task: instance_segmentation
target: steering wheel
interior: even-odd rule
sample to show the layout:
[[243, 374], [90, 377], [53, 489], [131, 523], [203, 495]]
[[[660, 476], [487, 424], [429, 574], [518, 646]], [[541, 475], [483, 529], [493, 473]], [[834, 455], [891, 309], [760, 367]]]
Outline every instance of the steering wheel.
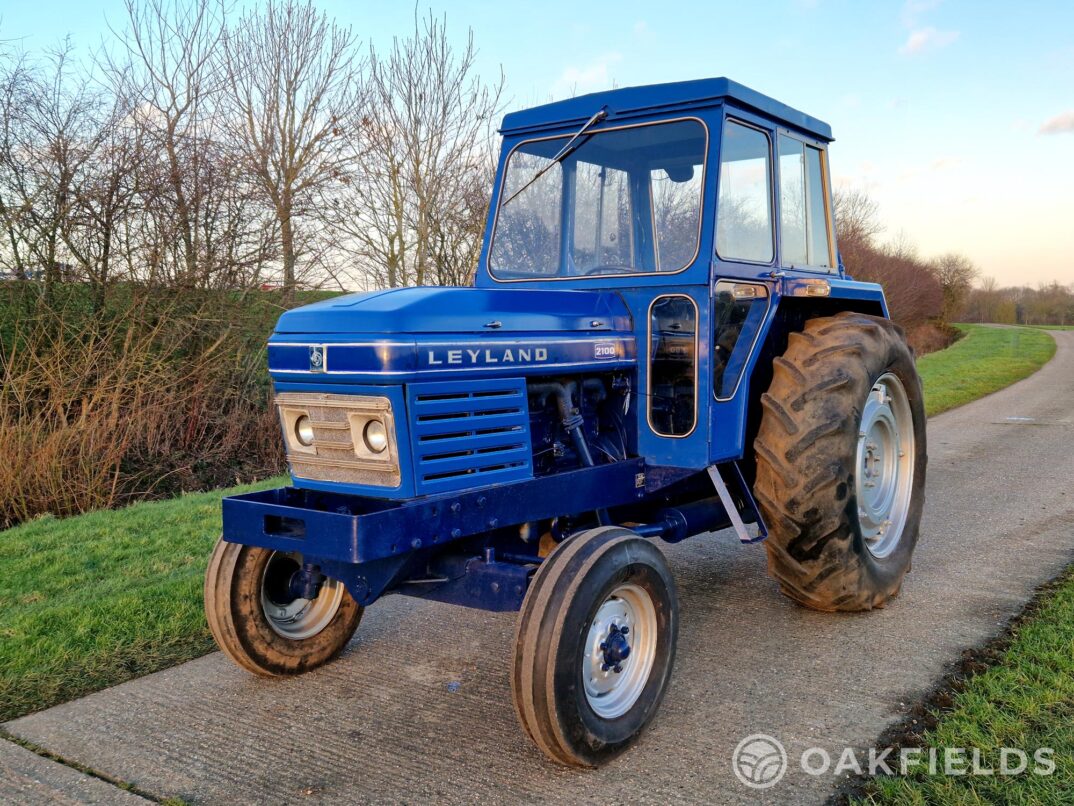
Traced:
[[607, 274], [612, 274], [635, 273], [634, 267], [628, 266], [612, 265], [598, 265], [590, 268], [583, 272], [583, 276], [591, 276]]

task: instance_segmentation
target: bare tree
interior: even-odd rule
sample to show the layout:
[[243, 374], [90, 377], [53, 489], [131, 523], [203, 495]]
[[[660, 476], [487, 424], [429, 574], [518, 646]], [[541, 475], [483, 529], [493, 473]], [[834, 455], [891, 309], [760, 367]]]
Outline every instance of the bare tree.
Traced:
[[216, 268], [208, 258], [202, 225], [215, 190], [213, 183], [220, 160], [218, 108], [223, 79], [217, 60], [224, 42], [225, 0], [125, 0], [128, 21], [125, 30], [115, 32], [123, 47], [120, 58], [114, 58], [108, 63], [117, 96], [129, 98], [132, 119], [146, 134], [146, 158], [140, 167], [140, 192], [146, 213], [155, 219], [144, 232], [154, 240], [147, 244], [147, 262], [152, 280], [168, 279], [183, 287], [205, 286]]
[[2, 154], [4, 209], [13, 258], [21, 276], [44, 274], [45, 297], [50, 297], [71, 257], [64, 238], [81, 183], [85, 180], [103, 129], [99, 117], [103, 100], [85, 78], [72, 78], [71, 56], [72, 46], [67, 41], [50, 53], [43, 64], [30, 66], [20, 61], [7, 75], [5, 98], [4, 148]]
[[845, 244], [849, 248], [870, 244], [883, 230], [883, 226], [880, 222], [878, 205], [864, 190], [858, 189], [835, 191], [833, 199], [838, 239], [841, 247]]
[[86, 132], [84, 170], [72, 189], [73, 200], [63, 227], [64, 243], [71, 256], [80, 267], [82, 277], [91, 286], [94, 308], [99, 311], [103, 308], [107, 290], [114, 277], [117, 261], [115, 255], [122, 242], [122, 235], [135, 211], [138, 187], [138, 168], [145, 156], [145, 133], [130, 120], [128, 106], [122, 97], [112, 97], [110, 105], [93, 119], [94, 129]]
[[26, 85], [32, 79], [23, 57], [16, 57], [6, 53], [0, 54], [0, 225], [3, 229], [3, 242], [0, 246], [0, 264], [20, 279], [26, 279], [29, 240], [22, 233], [24, 226], [22, 181], [23, 160], [20, 144], [23, 140], [22, 121], [19, 111], [29, 91]]
[[385, 57], [372, 50], [370, 60], [371, 105], [362, 129], [361, 147], [352, 176], [352, 192], [333, 201], [339, 227], [376, 285], [391, 287], [428, 284], [464, 284], [472, 278], [485, 221], [493, 170], [492, 127], [503, 92], [503, 76], [489, 85], [474, 73], [476, 53], [471, 32], [463, 49], [454, 51], [447, 37], [444, 21], [431, 15], [416, 21], [411, 37], [395, 41]]
[[311, 248], [305, 237], [315, 230], [299, 231], [304, 218], [319, 216], [315, 204], [319, 195], [329, 195], [342, 180], [348, 156], [347, 141], [355, 137], [364, 103], [361, 62], [356, 35], [307, 3], [271, 0], [266, 5], [248, 12], [230, 35], [224, 54], [228, 91], [227, 125], [247, 169], [277, 218], [286, 301], [293, 298], [297, 280], [295, 267], [301, 253]]
[[948, 253], [932, 261], [932, 268], [943, 290], [943, 321], [948, 322], [954, 321], [962, 312], [974, 281], [980, 272], [969, 259], [962, 255], [954, 253]]

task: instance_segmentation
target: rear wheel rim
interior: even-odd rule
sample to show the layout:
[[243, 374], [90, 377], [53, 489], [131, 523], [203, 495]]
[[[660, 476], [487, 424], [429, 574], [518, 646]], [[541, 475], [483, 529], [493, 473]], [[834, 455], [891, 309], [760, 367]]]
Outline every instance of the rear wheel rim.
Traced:
[[[590, 624], [584, 647], [582, 669], [584, 691], [589, 706], [601, 719], [614, 719], [628, 712], [639, 699], [647, 684], [656, 659], [658, 630], [656, 607], [650, 595], [643, 587], [626, 582], [614, 589], [599, 607]], [[608, 641], [615, 631], [624, 631], [630, 654], [618, 663], [619, 671], [608, 664]]]
[[272, 552], [263, 572], [260, 597], [262, 610], [271, 629], [282, 637], [291, 640], [301, 640], [313, 637], [323, 631], [334, 619], [343, 600], [345, 588], [338, 580], [324, 578], [317, 596], [312, 599], [291, 596], [289, 589], [290, 577], [302, 568], [302, 556], [296, 553]]
[[855, 486], [861, 535], [867, 550], [878, 560], [889, 556], [899, 544], [907, 522], [912, 494], [915, 452], [913, 415], [904, 386], [894, 373], [884, 373], [873, 385], [863, 407], [857, 443]]

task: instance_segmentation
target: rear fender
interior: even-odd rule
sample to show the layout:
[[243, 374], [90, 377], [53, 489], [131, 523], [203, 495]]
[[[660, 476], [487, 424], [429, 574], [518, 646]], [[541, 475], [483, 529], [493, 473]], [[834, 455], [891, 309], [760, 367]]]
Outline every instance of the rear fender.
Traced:
[[710, 434], [710, 463], [741, 460], [743, 475], [752, 483], [754, 468], [752, 446], [760, 422], [760, 396], [771, 384], [773, 359], [785, 351], [790, 333], [801, 331], [806, 320], [820, 316], [828, 316], [847, 310], [888, 318], [888, 310], [882, 288], [877, 284], [856, 282], [837, 277], [809, 277], [796, 276], [783, 278], [771, 287], [772, 302], [744, 370], [742, 380], [730, 400], [716, 400], [711, 388], [707, 393], [711, 408]]

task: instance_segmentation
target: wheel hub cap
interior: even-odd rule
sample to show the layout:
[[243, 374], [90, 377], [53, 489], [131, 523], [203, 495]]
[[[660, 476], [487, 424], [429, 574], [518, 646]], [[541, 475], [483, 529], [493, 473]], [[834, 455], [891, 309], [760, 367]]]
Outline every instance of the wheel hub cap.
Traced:
[[600, 644], [604, 659], [602, 666], [602, 671], [612, 670], [617, 674], [622, 672], [622, 663], [630, 656], [631, 648], [626, 636], [629, 632], [629, 624], [625, 624], [621, 627], [614, 623], [610, 627], [607, 639]]
[[317, 595], [312, 600], [295, 595], [292, 580], [301, 570], [302, 563], [301, 555], [275, 552], [270, 558], [265, 568], [261, 589], [261, 600], [262, 610], [271, 628], [282, 637], [292, 640], [301, 640], [316, 635], [326, 628], [335, 616], [343, 600], [344, 586], [336, 580], [324, 579]]
[[597, 715], [607, 719], [613, 719], [627, 712], [634, 704], [644, 689], [655, 661], [657, 641], [657, 622], [655, 605], [647, 592], [637, 585], [625, 584], [615, 589], [599, 607], [590, 624], [585, 644], [582, 667], [583, 682], [587, 701]]
[[855, 485], [860, 526], [865, 545], [874, 556], [881, 558], [890, 554], [899, 543], [907, 518], [911, 495], [915, 447], [914, 442], [912, 414], [904, 387], [894, 374], [886, 373], [874, 384], [864, 405], [858, 437]]

